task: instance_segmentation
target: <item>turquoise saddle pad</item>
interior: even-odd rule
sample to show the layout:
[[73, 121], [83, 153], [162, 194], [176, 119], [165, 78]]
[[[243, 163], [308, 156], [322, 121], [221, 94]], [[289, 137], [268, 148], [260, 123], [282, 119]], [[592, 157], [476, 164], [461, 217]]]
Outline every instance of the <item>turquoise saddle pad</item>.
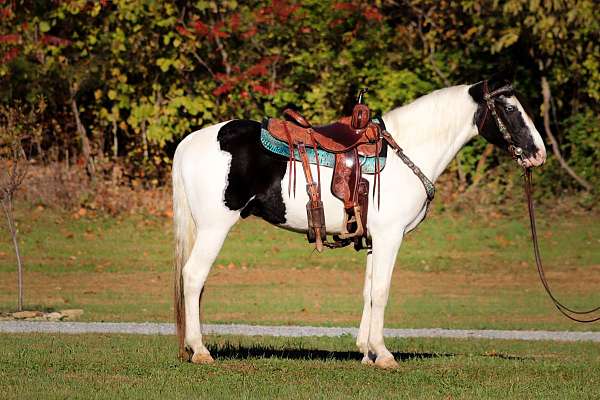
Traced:
[[[273, 153], [289, 158], [290, 154], [288, 143], [273, 137], [267, 129], [268, 123], [268, 118], [265, 118], [262, 125], [260, 139], [262, 144], [265, 149]], [[335, 161], [335, 154], [319, 148], [317, 148], [317, 155], [312, 147], [307, 146], [306, 151], [310, 164], [317, 164], [316, 157], [318, 157], [319, 165], [333, 168]], [[376, 169], [376, 157], [359, 156], [359, 161], [361, 165], [362, 172], [368, 174], [374, 174]], [[387, 145], [384, 141], [379, 157], [379, 166], [381, 171], [385, 167], [387, 152]], [[296, 161], [302, 161], [297, 149], [294, 149], [294, 157]], [[373, 121], [385, 129], [383, 122], [380, 118], [374, 118]]]

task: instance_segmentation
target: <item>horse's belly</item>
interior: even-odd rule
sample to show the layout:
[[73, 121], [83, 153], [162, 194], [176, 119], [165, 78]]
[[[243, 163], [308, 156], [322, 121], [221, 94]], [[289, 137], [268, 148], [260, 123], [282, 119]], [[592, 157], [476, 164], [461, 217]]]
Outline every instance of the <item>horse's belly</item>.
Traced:
[[[306, 205], [309, 200], [306, 188], [306, 180], [300, 163], [298, 163], [296, 174], [296, 188], [294, 196], [293, 177], [292, 178], [291, 195], [288, 194], [289, 182], [289, 170], [285, 175], [281, 181], [282, 195], [286, 211], [285, 215], [286, 223], [278, 225], [283, 228], [300, 232], [307, 232], [307, 216]], [[327, 233], [332, 234], [341, 233], [344, 220], [344, 210], [342, 201], [333, 196], [330, 189], [332, 176], [332, 169], [320, 167], [321, 181], [321, 199], [323, 203]], [[317, 176], [316, 167], [313, 166], [313, 176], [315, 180]]]

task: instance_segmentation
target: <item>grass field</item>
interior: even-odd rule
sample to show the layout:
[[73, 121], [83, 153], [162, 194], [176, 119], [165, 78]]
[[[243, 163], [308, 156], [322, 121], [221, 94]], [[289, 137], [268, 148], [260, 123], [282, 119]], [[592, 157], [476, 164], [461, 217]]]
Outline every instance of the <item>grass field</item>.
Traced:
[[[558, 314], [544, 293], [535, 272], [525, 215], [467, 214], [434, 213], [415, 232], [408, 235], [398, 257], [386, 319], [387, 327], [418, 327], [600, 330], [599, 324], [582, 326], [570, 322]], [[136, 216], [112, 218], [101, 216], [76, 217], [39, 208], [19, 209], [18, 215], [25, 265], [26, 303], [31, 307], [51, 309], [84, 308], [83, 319], [97, 321], [171, 321], [171, 262], [172, 240], [170, 220], [162, 217]], [[358, 326], [361, 312], [364, 254], [346, 249], [316, 254], [300, 235], [274, 228], [258, 219], [242, 221], [232, 230], [209, 278], [203, 307], [207, 322], [229, 322]], [[576, 307], [600, 303], [600, 227], [598, 214], [559, 216], [548, 210], [539, 210], [542, 251], [550, 282], [560, 299]], [[13, 254], [6, 233], [0, 236], [0, 311], [13, 310], [16, 300], [16, 278]]]
[[4, 399], [56, 398], [109, 399], [121, 398], [160, 399], [164, 398], [257, 399], [269, 398], [296, 399], [343, 399], [348, 398], [381, 399], [488, 399], [597, 399], [600, 395], [600, 349], [597, 344], [585, 343], [515, 342], [507, 341], [420, 339], [388, 340], [388, 346], [400, 362], [400, 368], [393, 371], [384, 371], [359, 363], [352, 338], [276, 338], [210, 337], [208, 346], [218, 361], [209, 367], [178, 362], [175, 358], [174, 337], [110, 335], [27, 335], [0, 335], [0, 379]]

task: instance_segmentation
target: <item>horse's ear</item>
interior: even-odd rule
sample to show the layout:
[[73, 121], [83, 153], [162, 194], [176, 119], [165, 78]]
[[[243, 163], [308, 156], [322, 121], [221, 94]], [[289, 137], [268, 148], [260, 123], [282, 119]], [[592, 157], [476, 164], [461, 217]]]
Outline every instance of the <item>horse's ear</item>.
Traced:
[[483, 89], [484, 81], [481, 81], [471, 86], [468, 91], [470, 95], [476, 103], [480, 103], [483, 102], [484, 98]]
[[503, 69], [493, 75], [488, 79], [488, 83], [491, 91], [495, 90], [503, 86], [507, 85], [511, 83], [514, 77], [514, 73], [507, 69]]

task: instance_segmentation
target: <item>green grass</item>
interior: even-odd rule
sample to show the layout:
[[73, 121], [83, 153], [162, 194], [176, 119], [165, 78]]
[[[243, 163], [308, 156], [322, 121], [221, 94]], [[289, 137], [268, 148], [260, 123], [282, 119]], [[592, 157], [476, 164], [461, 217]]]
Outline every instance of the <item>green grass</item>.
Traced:
[[[406, 237], [397, 260], [386, 318], [388, 327], [417, 327], [599, 330], [598, 325], [576, 325], [560, 316], [545, 295], [536, 275], [525, 214], [516, 216], [435, 213], [416, 230]], [[171, 268], [172, 234], [170, 221], [164, 218], [138, 215], [114, 218], [103, 216], [76, 219], [69, 215], [37, 208], [21, 208], [18, 213], [25, 265], [25, 296], [28, 307], [49, 309], [84, 308], [83, 319], [97, 321], [171, 321]], [[207, 322], [334, 325], [357, 326], [361, 314], [364, 255], [348, 248], [316, 254], [303, 236], [275, 228], [259, 220], [247, 219], [233, 228], [209, 278], [203, 306]], [[599, 303], [597, 287], [600, 282], [600, 226], [597, 215], [555, 215], [549, 210], [539, 210], [540, 240], [550, 283], [560, 299], [577, 308]], [[0, 312], [14, 309], [16, 296], [14, 260], [8, 234], [0, 235]]]
[[415, 339], [389, 340], [388, 345], [400, 362], [399, 370], [385, 371], [361, 365], [352, 338], [285, 338], [217, 336], [208, 338], [209, 347], [218, 362], [209, 366], [199, 366], [176, 361], [174, 337], [110, 335], [76, 335], [21, 334], [17, 335], [0, 335], [0, 377], [4, 399], [55, 398], [113, 399], [118, 398], [166, 398], [257, 399], [270, 398], [315, 399], [359, 398], [370, 399], [404, 398], [409, 399], [477, 399], [484, 398], [587, 399], [598, 398], [600, 391], [600, 349], [597, 344], [437, 339]]

